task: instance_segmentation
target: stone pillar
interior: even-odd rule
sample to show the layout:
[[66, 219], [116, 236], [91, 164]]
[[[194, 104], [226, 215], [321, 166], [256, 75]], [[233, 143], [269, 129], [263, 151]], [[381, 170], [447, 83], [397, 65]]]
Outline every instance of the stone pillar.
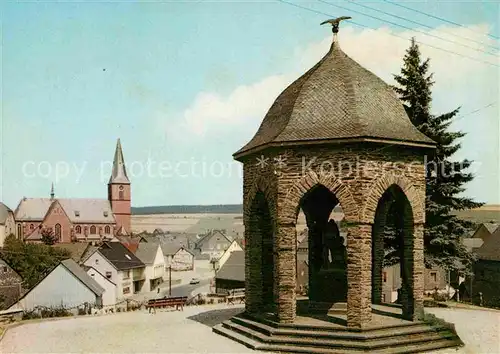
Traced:
[[295, 224], [278, 224], [275, 242], [275, 284], [274, 288], [276, 293], [275, 297], [277, 300], [277, 318], [280, 323], [293, 323], [296, 316], [296, 228]]
[[424, 271], [425, 270], [424, 259], [423, 235], [424, 225], [420, 224], [409, 225], [405, 222], [404, 237], [403, 261], [401, 262], [403, 279], [402, 294], [403, 318], [416, 321], [422, 318], [423, 314]]
[[372, 262], [371, 238], [372, 224], [358, 224], [347, 226], [347, 277], [348, 286], [347, 299], [347, 326], [353, 328], [363, 328], [371, 321], [371, 298], [372, 294], [371, 290]]
[[385, 252], [384, 251], [384, 239], [385, 219], [385, 215], [380, 217], [380, 219], [376, 219], [374, 224], [372, 228], [372, 240], [373, 244], [372, 251], [372, 302], [379, 305], [382, 301], [383, 279], [382, 280], [383, 268], [383, 264]]
[[255, 218], [258, 216], [254, 215], [250, 215], [250, 220], [245, 227], [245, 289], [245, 310], [249, 313], [257, 313], [261, 310], [262, 304], [262, 282], [261, 259], [261, 249], [262, 243], [259, 236], [259, 232]]

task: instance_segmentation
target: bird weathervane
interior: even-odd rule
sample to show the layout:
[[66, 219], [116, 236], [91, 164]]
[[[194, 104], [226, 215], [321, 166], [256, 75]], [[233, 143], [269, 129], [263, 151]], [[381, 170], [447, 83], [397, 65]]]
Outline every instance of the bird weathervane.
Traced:
[[339, 30], [339, 25], [342, 20], [347, 20], [353, 18], [349, 16], [342, 16], [335, 19], [330, 19], [322, 22], [320, 25], [323, 25], [328, 23], [332, 25], [332, 32], [335, 34], [337, 34]]

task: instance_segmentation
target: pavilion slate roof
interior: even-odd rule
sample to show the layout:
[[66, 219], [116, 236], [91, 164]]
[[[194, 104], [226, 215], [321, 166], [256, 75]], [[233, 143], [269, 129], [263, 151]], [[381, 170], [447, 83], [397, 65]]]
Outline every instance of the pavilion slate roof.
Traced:
[[377, 76], [360, 65], [344, 53], [337, 43], [333, 43], [328, 53], [317, 64], [289, 86], [280, 94], [269, 110], [254, 137], [242, 148], [233, 155], [237, 159], [268, 146], [280, 146], [286, 144], [300, 144], [305, 142], [362, 141], [378, 141], [432, 147], [436, 144], [416, 128], [409, 119], [400, 100], [390, 86]]

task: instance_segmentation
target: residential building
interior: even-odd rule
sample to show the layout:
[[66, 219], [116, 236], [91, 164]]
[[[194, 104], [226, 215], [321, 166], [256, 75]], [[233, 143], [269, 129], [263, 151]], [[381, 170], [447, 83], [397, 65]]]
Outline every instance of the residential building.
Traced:
[[13, 234], [15, 235], [15, 222], [14, 215], [13, 211], [4, 204], [5, 203], [0, 202], [0, 248], [3, 247], [5, 239], [10, 235]]
[[175, 271], [189, 271], [194, 269], [194, 253], [187, 249], [182, 245], [176, 242], [171, 242], [169, 243], [161, 243], [160, 245], [165, 258], [165, 264], [166, 268], [170, 268]]
[[135, 293], [140, 293], [143, 289], [146, 279], [144, 263], [137, 258], [132, 252], [119, 242], [104, 242], [101, 246], [94, 251], [84, 262], [85, 266], [94, 268], [112, 282], [116, 285], [117, 298], [121, 299], [129, 297]]
[[121, 144], [119, 138], [116, 146], [112, 172], [108, 185], [108, 199], [102, 199], [56, 198], [53, 184], [52, 186], [50, 198], [22, 198], [14, 213], [17, 237], [28, 242], [41, 242], [42, 229], [50, 229], [60, 243], [95, 241], [108, 240], [122, 227], [130, 233], [130, 221], [131, 185], [126, 172]]
[[197, 242], [195, 246], [195, 250], [197, 250], [201, 253], [208, 254], [210, 255], [211, 259], [219, 259], [226, 250], [228, 249], [232, 242], [226, 235], [225, 233], [220, 230], [213, 230], [205, 235]]
[[146, 283], [144, 287], [143, 291], [152, 291], [156, 289], [163, 281], [165, 274], [165, 258], [159, 243], [140, 242], [137, 249], [135, 253], [136, 257], [142, 261], [145, 265], [145, 273]]
[[492, 307], [500, 307], [500, 228], [497, 228], [490, 236], [486, 238], [482, 246], [476, 249], [475, 252], [477, 259], [473, 266], [473, 276], [466, 279], [463, 283], [463, 287], [461, 293], [461, 298], [465, 300], [472, 300], [474, 303]]
[[19, 308], [25, 310], [32, 310], [38, 307], [47, 307], [58, 308], [63, 307], [68, 309], [82, 306], [86, 303], [96, 307], [102, 307], [102, 297], [105, 290], [76, 263], [72, 259], [68, 259], [61, 262], [50, 272], [33, 287], [20, 298], [11, 308]]
[[224, 264], [217, 272], [215, 278], [216, 288], [216, 292], [222, 292], [233, 289], [245, 288], [245, 255], [244, 251], [235, 251], [231, 253], [228, 259]]
[[19, 300], [22, 292], [22, 279], [20, 275], [16, 272], [2, 259], [0, 259], [0, 311], [8, 308], [14, 303]]
[[107, 309], [112, 308], [117, 304], [118, 300], [117, 286], [113, 281], [104, 274], [100, 273], [96, 268], [92, 267], [83, 266], [83, 267], [87, 274], [99, 284], [104, 290], [102, 297], [102, 303], [103, 307]]
[[221, 268], [229, 258], [232, 252], [236, 251], [240, 251], [244, 250], [242, 248], [236, 240], [233, 240], [233, 241], [219, 259], [213, 260], [214, 264], [214, 268], [217, 270]]

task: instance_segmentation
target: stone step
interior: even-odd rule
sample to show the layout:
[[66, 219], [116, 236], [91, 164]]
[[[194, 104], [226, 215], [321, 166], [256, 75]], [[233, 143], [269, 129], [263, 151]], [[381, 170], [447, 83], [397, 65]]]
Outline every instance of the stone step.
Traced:
[[341, 348], [361, 351], [366, 350], [372, 351], [385, 348], [416, 344], [424, 342], [439, 340], [446, 338], [456, 338], [455, 334], [448, 332], [432, 332], [421, 334], [410, 334], [405, 336], [401, 336], [393, 338], [382, 338], [366, 340], [362, 341], [350, 339], [345, 339], [319, 338], [313, 335], [311, 336], [277, 336], [275, 335], [269, 336], [232, 321], [224, 321], [223, 327], [238, 333], [258, 342], [273, 345], [279, 345], [307, 347]]
[[428, 325], [420, 323], [413, 326], [406, 326], [399, 328], [383, 329], [366, 333], [341, 331], [329, 330], [314, 330], [314, 331], [290, 328], [276, 328], [244, 317], [236, 316], [230, 320], [236, 323], [245, 326], [266, 335], [279, 336], [302, 336], [318, 337], [336, 339], [367, 340], [388, 337], [393, 337], [425, 333], [436, 332], [436, 330]]
[[290, 329], [314, 331], [326, 331], [338, 333], [338, 332], [361, 333], [370, 333], [379, 331], [384, 330], [390, 330], [420, 326], [424, 324], [423, 322], [409, 322], [404, 323], [374, 327], [361, 330], [362, 329], [348, 328], [343, 326], [341, 327], [331, 327], [322, 325], [290, 323], [279, 323], [272, 320], [247, 314], [240, 314], [236, 317], [248, 319], [260, 323], [265, 324], [270, 327], [282, 329]]
[[366, 350], [342, 348], [327, 348], [306, 346], [294, 345], [272, 344], [263, 343], [238, 333], [231, 329], [225, 328], [221, 323], [213, 327], [213, 331], [218, 334], [233, 340], [249, 348], [264, 351], [295, 353], [328, 354], [357, 354], [361, 353], [380, 354], [398, 354], [421, 353], [447, 348], [463, 346], [462, 341], [457, 337], [454, 338], [436, 339], [430, 342], [426, 342], [422, 343], [401, 345], [397, 347], [388, 347], [375, 350], [366, 349]]

